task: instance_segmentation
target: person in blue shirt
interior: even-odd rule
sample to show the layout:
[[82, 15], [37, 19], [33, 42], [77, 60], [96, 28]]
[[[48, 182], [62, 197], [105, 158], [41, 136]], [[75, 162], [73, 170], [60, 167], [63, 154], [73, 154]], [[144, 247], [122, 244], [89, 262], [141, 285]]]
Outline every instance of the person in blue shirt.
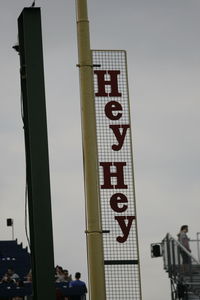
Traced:
[[80, 272], [76, 272], [75, 275], [75, 280], [71, 281], [69, 285], [69, 287], [76, 287], [80, 289], [80, 293], [83, 295], [75, 296], [70, 297], [71, 300], [85, 300], [86, 298], [87, 288], [85, 282], [80, 280], [81, 276], [81, 273]]

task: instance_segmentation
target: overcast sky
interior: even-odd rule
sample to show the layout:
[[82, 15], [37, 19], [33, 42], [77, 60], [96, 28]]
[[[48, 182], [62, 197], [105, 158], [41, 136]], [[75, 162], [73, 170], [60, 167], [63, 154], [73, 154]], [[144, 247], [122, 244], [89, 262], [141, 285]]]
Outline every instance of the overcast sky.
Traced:
[[[168, 231], [175, 237], [182, 224], [189, 224], [189, 237], [195, 238], [196, 232], [200, 230], [199, 221], [200, 141], [199, 137], [200, 117], [200, 0], [88, 0], [88, 8], [90, 21], [91, 43], [92, 49], [122, 49], [127, 50], [134, 156], [136, 195], [143, 300], [171, 300], [169, 280], [163, 269], [162, 258], [150, 259], [150, 243], [160, 242]], [[67, 268], [73, 274], [77, 271], [83, 272], [83, 279], [87, 280], [85, 237], [84, 203], [79, 85], [76, 35], [75, 4], [74, 0], [39, 0], [35, 3], [42, 8], [42, 19], [46, 97], [50, 161], [55, 257], [55, 263]], [[11, 47], [17, 42], [17, 19], [23, 8], [32, 4], [29, 0], [1, 0], [0, 7], [0, 84], [0, 137], [1, 141], [0, 172], [0, 239], [11, 239], [11, 229], [6, 227], [6, 218], [14, 218], [15, 237], [26, 246], [24, 223], [25, 164], [24, 153], [24, 140], [20, 110], [20, 92], [19, 57]]]

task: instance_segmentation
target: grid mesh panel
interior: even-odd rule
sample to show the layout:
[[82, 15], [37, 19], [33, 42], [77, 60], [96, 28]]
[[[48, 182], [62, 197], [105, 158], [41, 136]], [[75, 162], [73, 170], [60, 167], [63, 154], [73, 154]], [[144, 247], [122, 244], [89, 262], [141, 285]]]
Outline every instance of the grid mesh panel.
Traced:
[[[128, 237], [124, 242], [120, 242], [116, 239], [124, 236], [124, 233], [115, 217], [123, 216], [127, 218], [127, 216], [136, 218], [135, 201], [134, 180], [132, 154], [131, 129], [127, 129], [122, 148], [118, 151], [113, 151], [112, 146], [119, 143], [114, 132], [109, 126], [112, 125], [130, 125], [130, 115], [127, 78], [126, 51], [93, 50], [94, 78], [95, 102], [98, 150], [99, 172], [99, 177], [100, 185], [104, 185], [104, 176], [103, 168], [100, 163], [105, 162], [109, 162], [113, 164], [110, 168], [110, 172], [116, 172], [117, 170], [115, 163], [124, 162], [123, 173], [124, 183], [128, 188], [116, 188], [117, 184], [117, 178], [113, 176], [110, 180], [114, 188], [100, 188], [101, 213], [102, 227], [105, 232], [103, 236], [106, 288], [106, 300], [127, 300], [131, 299], [137, 300], [141, 299], [141, 295], [139, 269], [139, 261], [136, 223], [135, 219], [132, 221]], [[127, 209], [123, 212], [118, 212], [112, 209], [110, 202], [111, 197], [117, 193], [125, 195], [127, 199]], [[122, 109], [112, 113], [114, 114], [121, 113], [121, 117], [117, 120], [112, 120], [106, 116], [105, 107], [111, 100], [120, 103]], [[112, 84], [109, 84], [112, 78], [108, 71], [121, 71], [117, 76], [117, 88], [121, 96], [112, 96]], [[99, 76], [95, 71], [105, 71], [104, 79], [107, 83], [103, 84], [106, 96], [98, 95], [99, 91]], [[125, 204], [117, 204], [120, 208]], [[127, 219], [124, 226], [128, 226]], [[123, 130], [119, 129], [122, 135]]]

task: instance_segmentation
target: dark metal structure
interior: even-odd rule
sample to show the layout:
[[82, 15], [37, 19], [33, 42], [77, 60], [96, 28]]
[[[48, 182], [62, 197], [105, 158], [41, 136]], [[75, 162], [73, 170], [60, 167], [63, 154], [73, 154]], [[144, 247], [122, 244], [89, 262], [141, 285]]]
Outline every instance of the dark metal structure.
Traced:
[[28, 193], [29, 219], [32, 268], [33, 280], [33, 286], [34, 300], [55, 300], [54, 269], [53, 239], [52, 232], [51, 202], [50, 187], [48, 149], [46, 111], [44, 82], [43, 59], [41, 25], [41, 17], [40, 8], [31, 8], [24, 8], [18, 19], [19, 46], [21, 79], [22, 99], [23, 117], [25, 138], [26, 158]]

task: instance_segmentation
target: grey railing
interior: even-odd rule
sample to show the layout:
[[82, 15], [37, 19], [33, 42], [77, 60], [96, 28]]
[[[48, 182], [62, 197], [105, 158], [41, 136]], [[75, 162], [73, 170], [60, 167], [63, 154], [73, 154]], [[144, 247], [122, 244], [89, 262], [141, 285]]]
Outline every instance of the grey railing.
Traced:
[[191, 239], [189, 240], [191, 252], [186, 249], [178, 240], [168, 233], [162, 241], [161, 243], [155, 243], [151, 244], [151, 254], [152, 258], [157, 257], [163, 257], [164, 267], [165, 270], [168, 274], [170, 280], [171, 288], [171, 300], [200, 300], [200, 231], [197, 234], [197, 239]]
[[[196, 266], [200, 265], [199, 256], [199, 242], [196, 241], [198, 240], [190, 240], [190, 244], [192, 251], [193, 252], [189, 252], [179, 241], [174, 238], [168, 233], [162, 242], [162, 246], [164, 265], [164, 269], [169, 273], [170, 277], [173, 276], [178, 276], [176, 275], [184, 272], [184, 268], [182, 258], [182, 253], [184, 252], [187, 257], [188, 255], [188, 259], [191, 263], [187, 266], [185, 266], [185, 271], [189, 272], [193, 270], [192, 269], [191, 266], [196, 265]], [[195, 255], [193, 250], [193, 249], [195, 249]]]
[[[186, 249], [179, 241], [174, 238], [168, 233], [161, 243], [163, 260], [164, 260], [164, 268], [168, 274], [171, 281], [172, 295], [172, 300], [176, 299], [193, 300], [200, 299], [200, 251], [199, 253], [200, 247], [199, 232], [197, 235], [197, 240], [190, 240], [190, 244], [191, 252]], [[187, 258], [187, 264], [184, 262], [183, 264], [183, 256]], [[181, 289], [181, 297], [179, 295]]]

